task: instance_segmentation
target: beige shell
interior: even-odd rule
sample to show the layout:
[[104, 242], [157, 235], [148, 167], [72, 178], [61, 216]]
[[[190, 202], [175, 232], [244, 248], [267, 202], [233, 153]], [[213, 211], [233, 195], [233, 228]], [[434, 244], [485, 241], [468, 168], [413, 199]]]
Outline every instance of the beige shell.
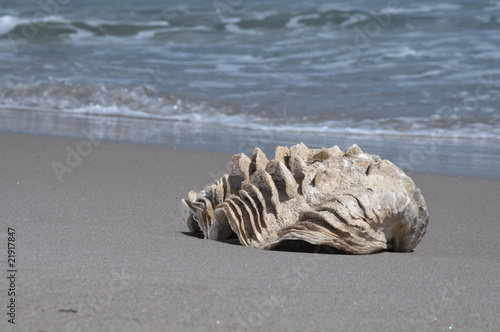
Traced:
[[318, 245], [328, 245], [343, 251], [356, 254], [367, 254], [386, 249], [405, 252], [412, 250], [418, 244], [425, 233], [429, 217], [423, 196], [412, 180], [399, 168], [387, 160], [381, 160], [379, 156], [364, 153], [355, 144], [344, 153], [338, 147], [318, 149], [310, 149], [301, 143], [290, 148], [277, 146], [275, 159], [269, 161], [262, 151], [256, 148], [251, 158], [243, 154], [234, 155], [231, 160], [231, 172], [198, 193], [191, 191], [188, 200], [181, 200], [188, 208], [187, 223], [192, 232], [202, 231], [206, 239], [223, 240], [236, 235], [243, 245], [261, 249], [271, 249], [284, 240], [301, 240]]

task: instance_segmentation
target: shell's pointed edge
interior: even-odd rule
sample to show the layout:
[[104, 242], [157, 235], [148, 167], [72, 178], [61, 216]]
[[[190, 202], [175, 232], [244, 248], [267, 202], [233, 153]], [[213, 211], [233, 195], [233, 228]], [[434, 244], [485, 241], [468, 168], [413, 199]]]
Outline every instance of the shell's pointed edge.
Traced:
[[196, 233], [201, 231], [201, 229], [198, 223], [194, 218], [193, 214], [193, 210], [190, 205], [189, 201], [187, 201], [184, 199], [182, 199], [183, 209], [188, 228], [191, 232]]
[[363, 154], [363, 151], [355, 144], [354, 144], [346, 151], [346, 155], [349, 157], [357, 156], [358, 155]]
[[405, 173], [391, 162], [374, 155], [364, 153], [357, 145], [353, 145], [344, 153], [337, 145], [331, 148], [309, 149], [303, 142], [290, 147], [277, 146], [274, 159], [269, 160], [260, 148], [255, 148], [251, 158], [242, 153], [232, 157], [230, 171], [214, 183], [198, 193], [191, 191], [186, 200], [182, 200], [186, 212], [184, 217], [191, 232], [202, 231], [206, 239], [223, 240], [237, 236], [242, 245], [261, 249], [272, 249], [285, 240], [302, 240], [314, 245], [328, 246], [351, 254], [367, 254], [383, 250], [407, 252], [415, 248], [426, 232], [429, 216], [421, 191]]
[[266, 166], [269, 160], [267, 158], [260, 148], [255, 148], [253, 154], [251, 158], [251, 164], [249, 172], [250, 175], [254, 173], [256, 170], [261, 169], [265, 169]]

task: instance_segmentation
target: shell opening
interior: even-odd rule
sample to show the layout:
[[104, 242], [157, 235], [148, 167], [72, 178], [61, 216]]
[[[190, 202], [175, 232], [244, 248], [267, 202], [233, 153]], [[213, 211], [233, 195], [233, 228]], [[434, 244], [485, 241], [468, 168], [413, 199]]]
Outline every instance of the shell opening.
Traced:
[[210, 228], [209, 235], [209, 239], [218, 240], [224, 240], [236, 237], [236, 235], [232, 229], [229, 222], [227, 215], [226, 217], [225, 209], [220, 208], [215, 210], [214, 215], [214, 222]]

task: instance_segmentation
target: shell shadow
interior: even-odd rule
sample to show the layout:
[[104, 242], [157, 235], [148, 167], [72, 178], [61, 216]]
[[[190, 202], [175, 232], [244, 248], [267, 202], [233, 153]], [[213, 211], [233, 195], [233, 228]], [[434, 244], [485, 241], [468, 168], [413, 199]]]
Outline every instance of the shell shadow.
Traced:
[[[291, 252], [304, 253], [323, 254], [346, 255], [353, 255], [335, 248], [325, 245], [317, 245], [311, 244], [305, 241], [297, 240], [285, 240], [270, 251]], [[225, 240], [217, 240], [217, 242], [221, 242], [226, 244], [242, 246], [237, 237], [229, 239]], [[204, 239], [203, 232], [180, 232], [187, 236], [194, 237], [200, 239]]]
[[326, 245], [315, 245], [305, 241], [297, 240], [284, 240], [274, 248], [271, 250], [278, 251], [295, 252], [304, 253], [325, 254], [346, 255], [350, 254]]

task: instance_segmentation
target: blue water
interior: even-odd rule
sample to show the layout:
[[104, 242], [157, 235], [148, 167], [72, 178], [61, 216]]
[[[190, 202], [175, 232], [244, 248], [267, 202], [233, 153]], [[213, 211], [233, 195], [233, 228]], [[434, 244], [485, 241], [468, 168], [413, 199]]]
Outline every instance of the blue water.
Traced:
[[339, 145], [343, 149], [355, 142], [368, 152], [393, 160], [404, 169], [454, 174], [500, 177], [500, 1], [309, 1], [305, 2], [232, 0], [196, 1], [133, 1], [20, 0], [0, 6], [0, 131], [85, 137], [85, 133], [96, 131], [103, 118], [110, 124], [99, 134], [106, 139], [164, 144], [184, 148], [250, 153], [254, 145], [270, 151], [278, 144], [290, 145], [302, 140], [311, 147]]

